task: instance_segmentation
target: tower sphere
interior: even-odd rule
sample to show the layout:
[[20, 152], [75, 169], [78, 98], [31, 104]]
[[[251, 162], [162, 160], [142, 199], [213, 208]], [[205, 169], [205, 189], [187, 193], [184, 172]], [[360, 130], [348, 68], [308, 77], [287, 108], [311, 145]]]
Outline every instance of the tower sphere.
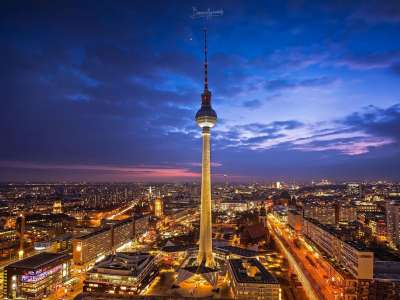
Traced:
[[196, 114], [195, 118], [198, 125], [198, 126], [202, 128], [207, 127], [211, 128], [215, 125], [217, 120], [217, 116], [216, 112], [212, 109], [210, 101], [211, 99], [211, 93], [209, 90], [205, 90], [203, 94], [202, 95], [202, 103], [201, 107]]
[[199, 127], [203, 128], [205, 127], [209, 127], [209, 128], [213, 127], [216, 123], [217, 119], [217, 115], [215, 111], [209, 106], [207, 107], [201, 107], [199, 111], [196, 114], [196, 121]]

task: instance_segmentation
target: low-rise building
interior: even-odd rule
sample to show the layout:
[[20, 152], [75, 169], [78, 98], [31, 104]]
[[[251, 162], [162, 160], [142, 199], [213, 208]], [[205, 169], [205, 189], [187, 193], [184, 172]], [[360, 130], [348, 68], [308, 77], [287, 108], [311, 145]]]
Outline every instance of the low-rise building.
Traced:
[[159, 272], [155, 261], [155, 257], [147, 253], [137, 252], [122, 252], [114, 255], [110, 255], [104, 259], [96, 263], [93, 268], [88, 271], [84, 282], [83, 291], [84, 295], [88, 296], [117, 297], [130, 297], [138, 294], [149, 285]]
[[246, 259], [228, 259], [228, 275], [233, 293], [236, 299], [253, 299], [280, 300], [282, 296], [281, 293], [281, 289], [279, 283], [275, 277], [270, 274], [260, 262], [255, 258], [250, 258]]
[[247, 201], [233, 200], [225, 200], [215, 205], [215, 207], [217, 210], [226, 211], [230, 211], [241, 212], [245, 211], [249, 209], [249, 205], [248, 205]]
[[68, 280], [70, 275], [70, 256], [66, 254], [42, 252], [38, 254], [11, 264], [5, 267], [3, 275], [3, 294], [4, 298], [15, 299], [24, 299], [37, 300], [42, 299], [54, 292], [54, 290]]

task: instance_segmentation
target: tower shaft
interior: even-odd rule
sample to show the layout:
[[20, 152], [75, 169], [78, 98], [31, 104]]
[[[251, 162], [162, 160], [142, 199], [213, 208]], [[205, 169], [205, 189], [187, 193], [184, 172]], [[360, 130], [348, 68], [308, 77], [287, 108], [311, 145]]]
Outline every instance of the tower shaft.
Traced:
[[197, 260], [198, 264], [205, 263], [207, 267], [212, 267], [215, 265], [212, 250], [212, 226], [211, 203], [211, 189], [210, 166], [210, 127], [203, 127], [202, 134], [202, 173], [201, 192], [200, 231], [199, 250]]

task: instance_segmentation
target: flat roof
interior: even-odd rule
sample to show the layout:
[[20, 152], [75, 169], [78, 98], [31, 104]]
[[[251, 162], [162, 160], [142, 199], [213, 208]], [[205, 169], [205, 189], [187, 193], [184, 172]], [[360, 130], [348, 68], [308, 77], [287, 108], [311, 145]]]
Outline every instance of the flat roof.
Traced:
[[57, 253], [43, 252], [38, 254], [22, 260], [18, 261], [7, 266], [7, 268], [31, 269], [37, 269], [56, 261], [64, 258], [68, 258], [68, 255], [64, 253]]
[[187, 251], [187, 250], [192, 248], [196, 248], [196, 244], [190, 244], [186, 245], [176, 245], [164, 246], [162, 249], [162, 251], [167, 252], [178, 252]]
[[82, 240], [90, 238], [97, 235], [98, 234], [105, 232], [111, 229], [111, 227], [107, 226], [105, 226], [101, 228], [89, 233], [83, 235], [76, 238], [78, 240]]
[[[246, 259], [229, 259], [228, 261], [231, 267], [234, 276], [237, 282], [242, 283], [267, 284], [279, 284], [278, 280], [270, 273], [264, 267], [257, 259], [253, 258]], [[248, 270], [255, 271], [254, 276], [249, 274]]]
[[358, 241], [344, 240], [342, 240], [343, 234], [348, 233], [352, 230], [351, 227], [345, 228], [347, 227], [342, 227], [338, 229], [331, 225], [327, 224], [323, 224], [311, 218], [304, 218], [304, 219], [325, 231], [330, 234], [341, 240], [348, 245], [361, 252], [372, 252], [367, 246], [362, 243]]
[[101, 261], [97, 262], [93, 268], [88, 271], [88, 274], [92, 274], [95, 273], [112, 275], [131, 276], [138, 276], [145, 268], [155, 257], [146, 252], [118, 252], [114, 255], [109, 255]]
[[253, 257], [258, 255], [258, 252], [253, 250], [242, 248], [234, 246], [226, 245], [228, 246], [221, 246], [214, 248], [217, 250], [222, 250], [223, 252], [230, 253], [240, 256], [245, 257]]

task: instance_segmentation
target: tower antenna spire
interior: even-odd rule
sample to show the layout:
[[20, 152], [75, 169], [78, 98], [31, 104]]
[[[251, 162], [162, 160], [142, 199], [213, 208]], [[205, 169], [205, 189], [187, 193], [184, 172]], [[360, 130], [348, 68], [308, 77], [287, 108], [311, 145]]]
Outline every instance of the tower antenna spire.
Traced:
[[194, 19], [203, 18], [205, 19], [204, 34], [204, 92], [209, 92], [208, 87], [208, 59], [207, 54], [208, 56], [207, 37], [207, 31], [208, 33], [207, 22], [208, 20], [214, 17], [218, 17], [223, 15], [223, 10], [216, 10], [212, 11], [209, 7], [206, 11], [198, 11], [196, 7], [193, 7], [193, 13], [191, 17]]
[[204, 90], [207, 91], [208, 91], [208, 66], [207, 49], [207, 27], [205, 27], [204, 30]]

